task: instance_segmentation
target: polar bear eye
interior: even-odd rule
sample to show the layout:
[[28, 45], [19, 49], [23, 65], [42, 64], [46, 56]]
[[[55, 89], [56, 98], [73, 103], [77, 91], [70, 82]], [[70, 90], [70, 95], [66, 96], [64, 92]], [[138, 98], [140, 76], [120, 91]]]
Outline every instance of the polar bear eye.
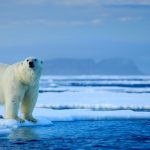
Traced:
[[38, 59], [34, 59], [35, 63], [37, 60]]
[[27, 59], [27, 62], [29, 62], [29, 59]]

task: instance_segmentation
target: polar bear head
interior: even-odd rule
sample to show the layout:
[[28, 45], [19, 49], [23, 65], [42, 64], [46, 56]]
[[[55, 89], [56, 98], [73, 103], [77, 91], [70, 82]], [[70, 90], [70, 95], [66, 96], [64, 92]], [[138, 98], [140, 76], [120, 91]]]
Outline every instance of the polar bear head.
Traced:
[[37, 58], [33, 57], [29, 57], [27, 58], [23, 61], [19, 63], [18, 69], [17, 69], [19, 73], [18, 76], [19, 74], [20, 79], [22, 82], [23, 83], [27, 85], [31, 85], [36, 83], [38, 82], [41, 75], [42, 70], [42, 66], [43, 62]]

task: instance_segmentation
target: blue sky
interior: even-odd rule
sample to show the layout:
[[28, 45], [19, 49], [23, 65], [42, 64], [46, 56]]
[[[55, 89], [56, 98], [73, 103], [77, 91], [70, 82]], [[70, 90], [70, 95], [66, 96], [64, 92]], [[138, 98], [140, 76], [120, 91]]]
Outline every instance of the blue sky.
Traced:
[[140, 64], [138, 65], [150, 64], [150, 13], [150, 0], [0, 0], [0, 54], [0, 60], [4, 62], [13, 62], [21, 59], [27, 56], [32, 55], [40, 57], [43, 59], [63, 57], [80, 58], [92, 58], [96, 60], [113, 57], [125, 57], [134, 59]]

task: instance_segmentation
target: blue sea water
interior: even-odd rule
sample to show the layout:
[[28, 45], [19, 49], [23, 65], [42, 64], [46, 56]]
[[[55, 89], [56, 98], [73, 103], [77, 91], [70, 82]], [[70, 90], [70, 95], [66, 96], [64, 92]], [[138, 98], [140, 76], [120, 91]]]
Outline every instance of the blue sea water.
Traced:
[[150, 149], [150, 120], [146, 119], [126, 120], [121, 119], [119, 120], [112, 120], [90, 121], [86, 121], [64, 122], [53, 122], [53, 125], [38, 128], [34, 127], [24, 127], [17, 129], [13, 130], [10, 134], [5, 134], [0, 137], [0, 150], [14, 150], [26, 150], [30, 149], [41, 150], [51, 150], [55, 149], [64, 150], [84, 150], [110, 149], [108, 150], [115, 149], [146, 149]]

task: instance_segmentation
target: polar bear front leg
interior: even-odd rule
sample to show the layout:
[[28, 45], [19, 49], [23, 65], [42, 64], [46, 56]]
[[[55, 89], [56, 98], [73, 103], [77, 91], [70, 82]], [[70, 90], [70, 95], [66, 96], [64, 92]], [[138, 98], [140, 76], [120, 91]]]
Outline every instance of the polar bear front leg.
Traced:
[[23, 117], [24, 119], [34, 123], [38, 122], [37, 121], [32, 115], [33, 110], [36, 103], [36, 99], [28, 98], [27, 97], [23, 99], [25, 100], [22, 101], [21, 107], [21, 111], [23, 115]]
[[5, 103], [5, 118], [8, 119], [14, 119], [21, 123], [25, 122], [24, 121], [24, 119], [19, 118], [18, 115], [19, 106], [19, 102], [14, 99], [7, 99]]
[[23, 117], [24, 119], [29, 121], [35, 123], [37, 122], [37, 118], [36, 120], [32, 115], [37, 99], [38, 95], [38, 90], [37, 90], [34, 88], [33, 87], [34, 91], [32, 90], [28, 92], [30, 93], [27, 93], [27, 96], [26, 94], [22, 102], [21, 107], [21, 111], [23, 115]]

